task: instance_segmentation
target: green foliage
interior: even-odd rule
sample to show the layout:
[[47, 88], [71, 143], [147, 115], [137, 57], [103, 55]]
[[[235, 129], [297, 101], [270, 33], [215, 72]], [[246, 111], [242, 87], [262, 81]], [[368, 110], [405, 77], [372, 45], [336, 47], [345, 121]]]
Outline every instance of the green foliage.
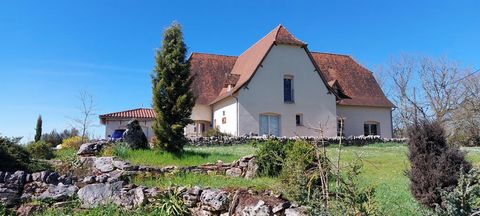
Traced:
[[152, 126], [156, 137], [156, 141], [155, 146], [163, 150], [170, 152], [181, 152], [187, 141], [184, 135], [184, 128], [193, 121], [190, 118], [195, 101], [194, 95], [191, 91], [191, 85], [194, 77], [190, 75], [190, 66], [186, 56], [187, 49], [183, 39], [181, 28], [179, 24], [174, 23], [164, 31], [162, 46], [157, 52], [156, 57], [156, 63], [152, 77], [153, 105], [156, 115], [156, 117]]
[[315, 150], [311, 143], [301, 140], [297, 140], [286, 152], [286, 156], [281, 173], [280, 178], [283, 184], [283, 189], [287, 196], [301, 203], [306, 202], [310, 197], [313, 191], [317, 190], [320, 186], [319, 176], [315, 174], [316, 169], [315, 162], [316, 164]]
[[436, 206], [435, 211], [437, 215], [442, 216], [447, 216], [451, 215], [460, 216], [467, 216], [471, 215], [480, 208], [480, 184], [479, 186], [480, 178], [480, 173], [475, 169], [471, 169], [468, 173], [464, 173], [462, 169], [457, 185], [451, 192], [444, 190], [441, 192], [442, 198], [442, 204]]
[[178, 216], [182, 216], [191, 215], [188, 213], [190, 213], [187, 207], [184, 203], [181, 197], [181, 193], [179, 191], [173, 190], [169, 190], [157, 197], [157, 198], [149, 208], [152, 209], [151, 215], [161, 215]]
[[124, 159], [129, 157], [129, 152], [132, 151], [132, 150], [128, 144], [124, 142], [117, 142], [112, 144], [111, 144], [106, 147], [102, 150], [101, 155], [105, 157], [108, 156], [116, 156]]
[[217, 127], [211, 129], [206, 131], [203, 135], [205, 137], [231, 137], [231, 135], [227, 133], [221, 132], [219, 128]]
[[149, 147], [148, 141], [138, 121], [139, 120], [133, 120], [127, 124], [127, 130], [124, 135], [124, 141], [133, 149], [148, 149]]
[[49, 133], [44, 133], [42, 136], [42, 140], [52, 145], [52, 147], [55, 147], [61, 144], [63, 140], [74, 136], [78, 136], [79, 135], [79, 131], [77, 129], [73, 128], [69, 130], [66, 129], [62, 132], [60, 133], [55, 130], [53, 130]]
[[41, 140], [40, 141], [34, 142], [29, 143], [27, 146], [27, 150], [33, 158], [38, 159], [46, 159], [48, 160], [54, 157], [54, 154], [52, 149], [51, 144], [44, 142], [46, 141]]
[[6, 208], [7, 207], [2, 204], [4, 203], [0, 203], [0, 216], [5, 216], [9, 215], [8, 209]]
[[36, 131], [34, 139], [35, 143], [36, 142], [40, 141], [42, 133], [42, 119], [40, 114], [38, 118], [39, 119], [37, 119], [35, 131]]
[[0, 136], [0, 171], [6, 171], [13, 172], [19, 170], [23, 170], [29, 172], [35, 172], [41, 170], [45, 170], [51, 167], [46, 163], [37, 161], [31, 159], [31, 155], [26, 149], [26, 148], [18, 144], [21, 138], [9, 138]]
[[74, 137], [67, 138], [63, 140], [61, 145], [63, 149], [64, 148], [70, 148], [78, 150], [83, 143], [82, 138], [79, 136], [72, 136]]
[[357, 160], [350, 165], [346, 167], [347, 170], [343, 173], [341, 178], [338, 190], [338, 200], [335, 201], [334, 210], [337, 213], [343, 215], [378, 215], [378, 205], [375, 200], [375, 188], [371, 185], [365, 188], [360, 187], [360, 183], [358, 180], [363, 164]]
[[286, 156], [286, 153], [291, 146], [292, 146], [292, 142], [283, 143], [277, 140], [270, 140], [260, 143], [253, 143], [251, 144], [258, 147], [256, 154], [256, 160], [258, 167], [258, 174], [261, 176], [267, 176], [274, 177], [279, 175], [282, 169], [284, 160]]

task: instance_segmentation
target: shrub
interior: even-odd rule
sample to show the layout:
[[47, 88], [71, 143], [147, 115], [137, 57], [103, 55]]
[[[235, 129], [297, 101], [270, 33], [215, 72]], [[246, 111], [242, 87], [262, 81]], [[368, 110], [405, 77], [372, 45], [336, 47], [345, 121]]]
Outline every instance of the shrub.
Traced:
[[468, 172], [471, 166], [464, 158], [464, 153], [454, 146], [448, 146], [444, 130], [438, 122], [422, 121], [409, 127], [407, 132], [409, 139], [408, 143], [409, 153], [408, 157], [411, 163], [411, 169], [407, 172], [411, 182], [410, 187], [413, 197], [423, 205], [432, 208], [441, 204], [441, 190], [450, 191], [457, 185], [457, 180], [459, 176], [461, 167]]
[[124, 135], [124, 141], [133, 149], [148, 149], [149, 147], [148, 141], [138, 121], [139, 120], [133, 120], [127, 124], [127, 129]]
[[155, 201], [153, 203], [150, 207], [152, 209], [151, 214], [154, 215], [160, 215], [179, 216], [183, 216], [190, 215], [190, 213], [187, 207], [184, 203], [181, 197], [181, 193], [178, 191], [174, 190], [170, 190], [157, 197], [159, 198]]
[[213, 128], [204, 132], [203, 136], [206, 137], [231, 137], [231, 135], [227, 133], [221, 132], [219, 128], [218, 127], [214, 127], [216, 128]]
[[478, 202], [480, 195], [480, 187], [479, 183], [480, 179], [480, 173], [475, 169], [471, 169], [469, 173], [464, 173], [462, 168], [462, 171], [458, 180], [458, 184], [451, 192], [445, 191], [445, 190], [441, 192], [442, 198], [442, 202], [441, 206], [437, 205], [435, 210], [437, 215], [446, 216], [452, 215], [459, 216], [468, 216], [473, 214], [480, 206]]
[[287, 196], [303, 204], [308, 200], [313, 192], [318, 189], [320, 185], [319, 176], [313, 172], [316, 171], [315, 160], [315, 148], [309, 143], [303, 140], [295, 141], [290, 148], [286, 150], [285, 159], [283, 163], [283, 166], [280, 177], [285, 192]]
[[27, 150], [33, 158], [40, 159], [50, 159], [54, 157], [54, 154], [52, 149], [51, 144], [48, 143], [42, 140], [41, 140], [37, 142], [31, 142], [31, 143], [27, 145]]
[[72, 136], [74, 137], [67, 138], [63, 140], [62, 145], [61, 143], [62, 148], [68, 148], [79, 149], [81, 145], [82, 143], [83, 145], [82, 138], [79, 136]]
[[116, 156], [122, 158], [126, 158], [128, 157], [128, 153], [131, 149], [127, 143], [123, 142], [117, 142], [103, 149], [101, 155], [105, 157], [106, 156]]
[[0, 136], [0, 170], [3, 171], [13, 172], [19, 170], [23, 170], [29, 172], [33, 172], [50, 168], [48, 164], [35, 161], [31, 160], [30, 153], [22, 146], [18, 144], [21, 138], [9, 138]]
[[262, 143], [253, 142], [252, 145], [256, 145], [259, 147], [256, 153], [256, 160], [258, 167], [258, 174], [261, 176], [267, 176], [274, 177], [279, 175], [281, 171], [283, 166], [283, 162], [286, 155], [286, 151], [290, 148], [292, 142], [287, 142], [283, 143], [277, 140], [269, 140]]

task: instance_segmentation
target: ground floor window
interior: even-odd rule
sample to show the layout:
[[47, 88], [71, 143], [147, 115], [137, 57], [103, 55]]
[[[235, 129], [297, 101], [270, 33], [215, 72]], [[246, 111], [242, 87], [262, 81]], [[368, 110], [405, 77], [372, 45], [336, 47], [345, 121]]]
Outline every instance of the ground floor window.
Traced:
[[375, 122], [367, 122], [365, 123], [364, 124], [364, 134], [365, 136], [372, 135], [379, 135], [378, 131], [379, 123]]
[[341, 118], [338, 118], [337, 121], [337, 136], [344, 136], [345, 120]]
[[260, 116], [260, 135], [269, 135], [280, 136], [280, 130], [279, 125], [280, 121], [280, 117], [279, 115], [269, 114], [263, 114], [261, 115]]

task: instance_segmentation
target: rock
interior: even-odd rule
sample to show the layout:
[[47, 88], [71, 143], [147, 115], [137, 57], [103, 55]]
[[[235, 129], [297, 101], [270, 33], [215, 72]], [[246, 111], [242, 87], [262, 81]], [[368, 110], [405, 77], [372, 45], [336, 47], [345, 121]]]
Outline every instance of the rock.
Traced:
[[245, 175], [244, 177], [248, 179], [252, 179], [257, 175], [258, 165], [257, 166], [255, 158], [253, 158], [248, 162], [246, 170]]
[[32, 182], [33, 180], [33, 178], [31, 174], [27, 174], [25, 179], [26, 181], [26, 183]]
[[195, 195], [200, 195], [202, 191], [202, 190], [199, 186], [195, 186], [191, 188], [186, 191], [188, 194]]
[[6, 172], [0, 171], [0, 183], [4, 183], [5, 175], [8, 173]]
[[113, 165], [117, 168], [122, 170], [129, 171], [134, 170], [131, 168], [134, 168], [130, 165], [131, 164], [125, 161], [115, 160], [113, 161]]
[[229, 196], [228, 192], [220, 190], [218, 190], [208, 189], [203, 191], [200, 197], [200, 200], [202, 204], [202, 208], [203, 210], [212, 211], [218, 212], [219, 211], [227, 210], [229, 203]]
[[10, 175], [8, 175], [8, 172], [5, 176], [5, 178], [4, 180], [5, 184], [14, 184], [19, 186], [23, 186], [26, 182], [26, 177], [27, 173], [23, 171], [16, 171], [16, 172]]
[[16, 211], [16, 215], [19, 216], [26, 216], [35, 215], [33, 214], [40, 212], [42, 209], [42, 207], [43, 206], [34, 204], [28, 203], [20, 206]]
[[184, 202], [186, 206], [190, 208], [195, 207], [200, 200], [200, 195], [202, 191], [202, 190], [200, 187], [196, 186], [195, 187], [188, 189], [185, 193], [184, 192], [182, 197]]
[[12, 186], [5, 185], [0, 183], [0, 203], [8, 207], [12, 206], [18, 202], [20, 198], [21, 194], [21, 188], [16, 186], [10, 185]]
[[99, 183], [106, 183], [109, 177], [109, 176], [105, 174], [102, 174], [96, 177], [96, 181]]
[[94, 163], [96, 169], [97, 169], [103, 173], [110, 172], [114, 170], [113, 161], [113, 157], [100, 157], [96, 159]]
[[299, 207], [297, 208], [291, 208], [285, 209], [285, 211], [284, 215], [287, 216], [306, 216], [307, 214], [307, 212], [305, 208], [303, 207]]
[[140, 187], [133, 189], [129, 190], [125, 188], [124, 188], [120, 191], [114, 192], [112, 198], [112, 202], [115, 204], [123, 207], [129, 209], [140, 206], [146, 203], [145, 195], [143, 191], [145, 187]]
[[82, 204], [82, 207], [87, 208], [91, 208], [96, 206], [100, 204], [106, 204], [112, 201], [112, 196], [117, 192], [121, 190], [123, 182], [119, 181], [112, 184], [108, 183], [103, 184], [101, 183], [87, 185], [79, 190], [77, 194]]
[[108, 176], [107, 182], [112, 183], [112, 182], [121, 181], [122, 179], [122, 175], [123, 177], [124, 172], [119, 170], [115, 170], [107, 174]]
[[86, 143], [82, 144], [77, 152], [77, 155], [84, 156], [92, 156], [99, 152], [101, 150], [102, 146], [102, 144], [100, 143], [93, 142], [91, 143]]
[[40, 177], [39, 181], [44, 182], [46, 182], [47, 178], [51, 173], [51, 171], [47, 171], [49, 170], [45, 171], [41, 171], [40, 173]]
[[226, 171], [226, 175], [229, 176], [236, 177], [240, 177], [242, 174], [242, 169], [234, 167], [234, 168], [229, 169]]
[[32, 173], [32, 181], [41, 181], [41, 172], [35, 172], [37, 173]]
[[82, 182], [86, 184], [91, 184], [96, 182], [96, 177], [94, 176], [86, 176], [83, 180]]
[[73, 197], [78, 190], [79, 189], [75, 186], [71, 185], [68, 186], [61, 183], [57, 184], [59, 185], [49, 185], [49, 186], [46, 191], [45, 191], [37, 197], [33, 198], [40, 199], [52, 199], [56, 201], [63, 201], [70, 197]]
[[270, 208], [263, 200], [259, 200], [255, 206], [247, 206], [243, 209], [242, 214], [245, 216], [267, 216], [271, 215], [271, 212]]
[[134, 202], [134, 206], [140, 206], [146, 203], [145, 195], [144, 190], [146, 188], [142, 187], [139, 187], [132, 190], [134, 191], [133, 193], [134, 197], [133, 202]]
[[287, 201], [288, 202], [284, 202], [277, 204], [274, 208], [273, 206], [272, 213], [274, 213], [275, 214], [281, 211], [290, 207], [291, 205], [291, 203]]
[[60, 176], [59, 174], [55, 172], [51, 172], [47, 177], [46, 176], [45, 183], [52, 184], [56, 184], [58, 183], [58, 179]]

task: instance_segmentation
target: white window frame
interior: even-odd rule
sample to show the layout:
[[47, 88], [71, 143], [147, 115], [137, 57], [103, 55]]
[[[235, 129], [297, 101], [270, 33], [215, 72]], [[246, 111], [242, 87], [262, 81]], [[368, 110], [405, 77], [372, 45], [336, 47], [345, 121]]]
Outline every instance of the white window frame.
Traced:
[[[381, 134], [380, 131], [380, 122], [374, 121], [366, 121], [368, 122], [364, 122], [364, 136], [365, 134], [365, 125], [369, 125], [367, 126], [368, 128], [368, 132], [367, 136], [379, 136]], [[372, 134], [372, 125], [376, 125], [376, 134]]]
[[[292, 75], [284, 75], [283, 82], [283, 91], [284, 103], [290, 104], [295, 103], [294, 85], [294, 76]], [[285, 81], [286, 79], [290, 80], [291, 90], [290, 88], [290, 92], [291, 100], [290, 101], [286, 101], [285, 98]]]
[[[268, 118], [268, 120], [267, 125], [269, 134], [265, 134], [268, 135], [274, 135], [278, 137], [282, 136], [281, 135], [281, 116], [280, 114], [272, 113], [263, 113], [259, 115], [259, 134], [262, 135], [266, 135], [262, 133], [262, 116], [267, 116]], [[278, 135], [276, 135], [272, 133], [272, 129], [270, 128], [271, 124], [271, 117], [278, 117]]]

